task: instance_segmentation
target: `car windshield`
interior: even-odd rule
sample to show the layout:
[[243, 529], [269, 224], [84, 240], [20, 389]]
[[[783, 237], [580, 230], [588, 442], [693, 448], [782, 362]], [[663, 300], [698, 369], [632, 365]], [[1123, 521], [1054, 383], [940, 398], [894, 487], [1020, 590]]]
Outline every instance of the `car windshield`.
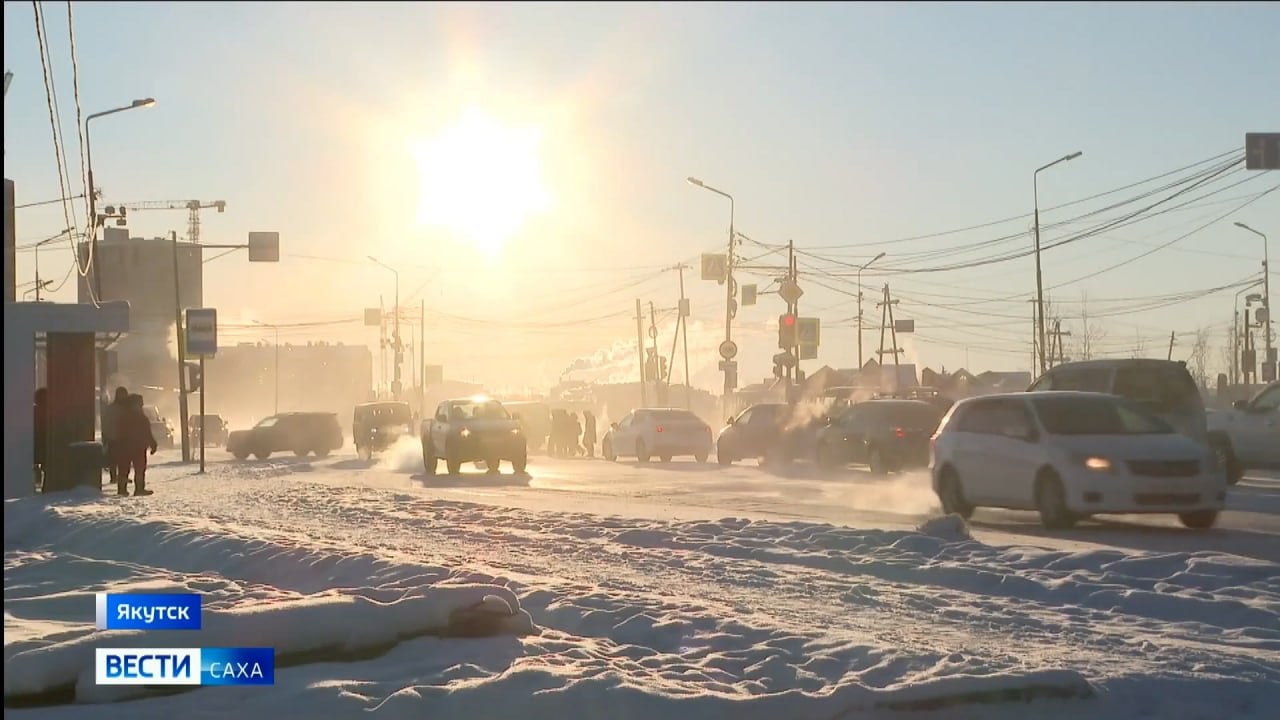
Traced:
[[1199, 401], [1199, 391], [1186, 369], [1178, 365], [1161, 363], [1136, 367], [1122, 367], [1117, 371], [1113, 393], [1136, 402], [1154, 413], [1171, 413], [1184, 412], [1195, 407]]
[[889, 406], [885, 416], [888, 421], [895, 424], [913, 429], [934, 430], [942, 419], [942, 413], [936, 408], [930, 405], [912, 402], [913, 403], [894, 403]]
[[1170, 425], [1137, 405], [1121, 399], [1096, 396], [1085, 396], [1077, 397], [1061, 396], [1038, 398], [1031, 401], [1047, 433], [1054, 435], [1122, 435], [1171, 434], [1175, 432]]
[[409, 423], [411, 420], [411, 413], [407, 405], [398, 405], [391, 405], [375, 406], [365, 410], [365, 416], [368, 422], [383, 424], [389, 423], [393, 424], [402, 423]]
[[255, 427], [260, 428], [266, 428], [274, 426], [277, 422], [277, 417], [269, 417], [259, 422]]
[[510, 419], [510, 415], [500, 402], [494, 401], [484, 401], [482, 402], [467, 402], [454, 404], [450, 410], [451, 419], [466, 420], [505, 420]]

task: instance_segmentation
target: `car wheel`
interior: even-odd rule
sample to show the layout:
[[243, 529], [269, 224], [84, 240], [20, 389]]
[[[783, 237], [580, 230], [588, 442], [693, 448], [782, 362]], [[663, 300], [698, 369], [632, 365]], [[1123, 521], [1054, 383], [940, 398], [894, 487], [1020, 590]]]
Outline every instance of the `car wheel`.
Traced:
[[266, 460], [273, 454], [269, 451], [261, 451], [259, 452], [253, 452], [254, 457], [260, 460]]
[[306, 457], [309, 453], [308, 449], [299, 448], [294, 450], [294, 454], [298, 457]]
[[318, 448], [314, 451], [317, 458], [325, 458], [329, 456], [332, 450], [328, 448]]
[[872, 474], [879, 475], [885, 475], [889, 473], [889, 468], [881, 452], [878, 448], [873, 448], [869, 451], [868, 462], [869, 469]]
[[372, 451], [370, 447], [361, 445], [357, 445], [356, 448], [357, 456], [361, 461], [366, 462], [371, 461]]
[[486, 472], [490, 474], [498, 474], [500, 470], [501, 459], [494, 457], [485, 459]]
[[650, 459], [650, 454], [643, 440], [638, 440], [636, 446], [636, 456], [639, 463], [647, 463]]
[[461, 470], [462, 460], [447, 448], [446, 449], [446, 466], [448, 474], [453, 475], [458, 475]]
[[236, 460], [243, 461], [248, 458], [250, 453], [243, 451], [238, 450], [233, 452], [233, 456]]
[[1210, 529], [1215, 525], [1219, 515], [1219, 511], [1213, 510], [1202, 510], [1183, 513], [1178, 515], [1180, 521], [1185, 527], [1193, 529]]
[[696, 462], [701, 463], [706, 463], [708, 459], [708, 453], [700, 453], [694, 455]]
[[606, 461], [616, 462], [618, 458], [613, 449], [612, 443], [607, 440], [602, 443], [602, 455]]
[[527, 467], [527, 450], [511, 459], [513, 474], [525, 474]]
[[1037, 480], [1035, 493], [1037, 509], [1040, 515], [1042, 524], [1046, 529], [1067, 529], [1073, 527], [1077, 521], [1076, 516], [1070, 512], [1066, 504], [1065, 493], [1060, 479], [1054, 472], [1046, 472]]
[[947, 467], [941, 471], [941, 475], [939, 480], [938, 495], [945, 513], [958, 515], [966, 520], [972, 517], [975, 508], [965, 498], [960, 478], [953, 468]]
[[430, 442], [424, 440], [421, 444], [422, 450], [422, 454], [424, 465], [424, 471], [426, 475], [434, 475], [437, 469], [438, 459], [432, 454]]
[[734, 458], [730, 456], [723, 451], [717, 448], [717, 461], [720, 466], [729, 466], [733, 464]]

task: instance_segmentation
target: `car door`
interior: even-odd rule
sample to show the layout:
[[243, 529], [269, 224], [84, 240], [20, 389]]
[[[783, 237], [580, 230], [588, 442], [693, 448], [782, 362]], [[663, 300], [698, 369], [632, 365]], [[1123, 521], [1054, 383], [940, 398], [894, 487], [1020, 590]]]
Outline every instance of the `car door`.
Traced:
[[991, 453], [994, 466], [991, 470], [992, 502], [1015, 508], [1033, 508], [1035, 504], [1034, 495], [1035, 478], [1043, 459], [1043, 454], [1041, 446], [1042, 433], [1026, 399], [1003, 399], [995, 405], [996, 433], [991, 439]]
[[1233, 437], [1236, 443], [1235, 450], [1237, 456], [1247, 469], [1267, 467], [1272, 468], [1280, 467], [1280, 385], [1272, 385], [1257, 396], [1244, 411], [1239, 414]]
[[828, 429], [824, 440], [835, 459], [841, 464], [853, 462], [863, 462], [865, 453], [861, 452], [855, 447], [859, 441], [859, 436], [864, 426], [867, 409], [866, 405], [854, 405], [839, 417]]
[[753, 418], [758, 418], [761, 414], [754, 405], [741, 412], [733, 421], [723, 434], [721, 440], [728, 455], [746, 457], [750, 448], [754, 447], [754, 436], [757, 430], [752, 427]]
[[948, 434], [954, 433], [955, 437], [951, 442], [952, 450], [950, 461], [959, 475], [965, 496], [971, 503], [988, 503], [999, 485], [990, 476], [998, 462], [993, 462], [991, 456], [991, 445], [999, 420], [995, 399], [979, 399], [971, 401], [964, 406], [960, 415], [947, 429]]
[[437, 408], [434, 416], [431, 422], [430, 428], [431, 440], [434, 451], [437, 455], [443, 454], [448, 432], [448, 412], [449, 408], [448, 403], [441, 403]]

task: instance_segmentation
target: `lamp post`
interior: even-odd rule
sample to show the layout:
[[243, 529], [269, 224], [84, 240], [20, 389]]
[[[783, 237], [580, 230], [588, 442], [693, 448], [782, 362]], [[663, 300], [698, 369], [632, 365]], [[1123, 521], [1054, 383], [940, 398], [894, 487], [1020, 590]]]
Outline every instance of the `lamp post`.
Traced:
[[[93, 276], [93, 297], [101, 302], [102, 296], [101, 271], [101, 263], [97, 261], [98, 247], [98, 236], [97, 229], [98, 223], [90, 138], [90, 122], [94, 119], [138, 108], [148, 108], [155, 105], [154, 97], [133, 100], [129, 105], [91, 114], [84, 120], [84, 129], [87, 181], [85, 192], [88, 197], [89, 211], [89, 223], [88, 236], [90, 244], [90, 252], [93, 259], [91, 264]], [[99, 394], [100, 399], [106, 392], [106, 362], [100, 352], [96, 360]], [[181, 392], [181, 385], [179, 397], [185, 397]], [[184, 451], [184, 461], [188, 459]]]
[[1238, 384], [1240, 380], [1241, 369], [1241, 345], [1244, 334], [1240, 322], [1239, 304], [1241, 296], [1256, 287], [1259, 282], [1254, 282], [1236, 293], [1233, 308], [1233, 324], [1232, 324], [1234, 339], [1233, 343], [1232, 384]]
[[858, 322], [858, 367], [860, 371], [863, 366], [863, 296], [861, 278], [862, 271], [885, 256], [886, 252], [881, 252], [875, 257], [857, 269], [857, 278], [858, 292], [857, 296], [858, 306], [857, 318]]
[[[1246, 368], [1246, 378], [1245, 382], [1246, 386], [1250, 385], [1257, 382], [1256, 359], [1256, 346], [1252, 339], [1252, 332], [1253, 326], [1249, 319], [1249, 311], [1255, 302], [1262, 304], [1263, 299], [1263, 295], [1259, 293], [1251, 293], [1245, 297], [1246, 308], [1243, 325], [1245, 332], [1245, 338], [1246, 348], [1253, 350], [1255, 357], [1251, 368]], [[1252, 375], [1252, 382], [1247, 378]]]
[[1269, 362], [1273, 341], [1271, 330], [1272, 319], [1270, 311], [1269, 276], [1269, 241], [1265, 234], [1241, 222], [1235, 222], [1234, 225], [1238, 227], [1261, 237], [1263, 241], [1264, 256], [1263, 261], [1263, 277], [1264, 289], [1262, 299], [1262, 305], [1266, 310], [1266, 316], [1263, 328], [1267, 358], [1265, 362]]
[[[98, 118], [134, 109], [153, 107], [156, 103], [155, 98], [147, 98], [133, 100], [129, 105], [91, 114], [84, 120], [85, 152], [86, 156], [87, 184], [86, 192], [89, 203], [89, 220], [90, 224], [89, 235], [92, 253], [96, 258], [98, 247], [96, 204], [96, 193], [94, 189], [94, 176], [91, 149], [90, 122]], [[95, 262], [93, 268], [94, 296], [100, 300], [102, 295], [100, 264]]]
[[[693, 177], [688, 177], [686, 181], [693, 185], [717, 194], [729, 200], [730, 204], [730, 218], [726, 262], [726, 294], [725, 341], [732, 341], [732, 321], [735, 314], [735, 281], [733, 275], [735, 242], [736, 238], [735, 225], [735, 200], [731, 194], [706, 184], [700, 179]], [[733, 375], [726, 365], [724, 372], [724, 386], [722, 403], [727, 414], [730, 396], [734, 389]]]
[[401, 393], [401, 374], [402, 352], [399, 318], [399, 301], [400, 297], [399, 290], [399, 274], [396, 269], [378, 260], [372, 256], [367, 256], [370, 261], [392, 272], [395, 278], [395, 306], [393, 311], [394, 315], [394, 363], [392, 393], [394, 399], [399, 400]]
[[73, 228], [67, 228], [59, 233], [36, 243], [32, 246], [34, 255], [33, 259], [35, 274], [35, 301], [40, 303], [41, 297], [40, 293], [42, 289], [47, 283], [42, 282], [40, 278], [39, 263], [38, 257], [40, 247], [60, 239], [73, 232]]
[[1040, 228], [1038, 201], [1038, 174], [1042, 171], [1061, 163], [1076, 159], [1082, 155], [1082, 151], [1078, 151], [1060, 158], [1036, 169], [1033, 174], [1034, 224], [1034, 243], [1036, 274], [1037, 300], [1037, 332], [1039, 347], [1038, 357], [1041, 375], [1047, 370], [1046, 342], [1046, 328], [1045, 324], [1041, 253]]
[[273, 332], [273, 348], [274, 358], [273, 362], [274, 386], [274, 407], [273, 414], [279, 414], [279, 392], [280, 386], [279, 347], [279, 326], [272, 324], [254, 320], [254, 324], [271, 329]]

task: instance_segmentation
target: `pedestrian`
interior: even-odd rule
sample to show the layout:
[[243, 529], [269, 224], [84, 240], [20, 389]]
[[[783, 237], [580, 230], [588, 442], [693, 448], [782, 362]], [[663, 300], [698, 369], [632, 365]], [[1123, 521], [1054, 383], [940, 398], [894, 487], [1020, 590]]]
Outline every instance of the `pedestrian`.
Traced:
[[42, 489], [44, 479], [45, 465], [47, 457], [49, 422], [47, 395], [47, 388], [42, 387], [35, 390], [33, 407], [34, 435], [33, 441], [34, 447], [34, 479], [37, 489]]
[[584, 415], [583, 443], [588, 458], [594, 458], [594, 447], [597, 441], [596, 417], [591, 410], [585, 410]]
[[582, 425], [576, 412], [571, 412], [570, 417], [571, 421], [570, 432], [572, 435], [572, 440], [570, 445], [572, 456], [576, 457], [580, 455], [584, 455], [585, 451], [580, 442], [583, 430]]
[[565, 412], [561, 409], [553, 409], [552, 414], [551, 431], [549, 439], [549, 454], [553, 457], [563, 457], [565, 446], [564, 440], [565, 430]]
[[127, 395], [127, 404], [117, 419], [119, 431], [117, 441], [120, 451], [120, 461], [117, 467], [117, 491], [120, 496], [128, 495], [127, 486], [129, 469], [132, 468], [134, 475], [134, 497], [151, 495], [152, 491], [146, 489], [145, 483], [148, 449], [153, 456], [158, 449], [158, 444], [153, 434], [150, 421], [143, 409], [143, 397], [138, 394]]
[[[118, 470], [122, 458], [118, 457], [117, 453], [120, 449], [117, 442], [120, 435], [120, 417], [128, 411], [129, 395], [128, 391], [125, 387], [121, 386], [116, 388], [113, 401], [104, 406], [101, 415], [101, 432], [104, 456], [112, 483], [119, 483]], [[125, 482], [127, 485], [128, 479], [126, 474]]]

